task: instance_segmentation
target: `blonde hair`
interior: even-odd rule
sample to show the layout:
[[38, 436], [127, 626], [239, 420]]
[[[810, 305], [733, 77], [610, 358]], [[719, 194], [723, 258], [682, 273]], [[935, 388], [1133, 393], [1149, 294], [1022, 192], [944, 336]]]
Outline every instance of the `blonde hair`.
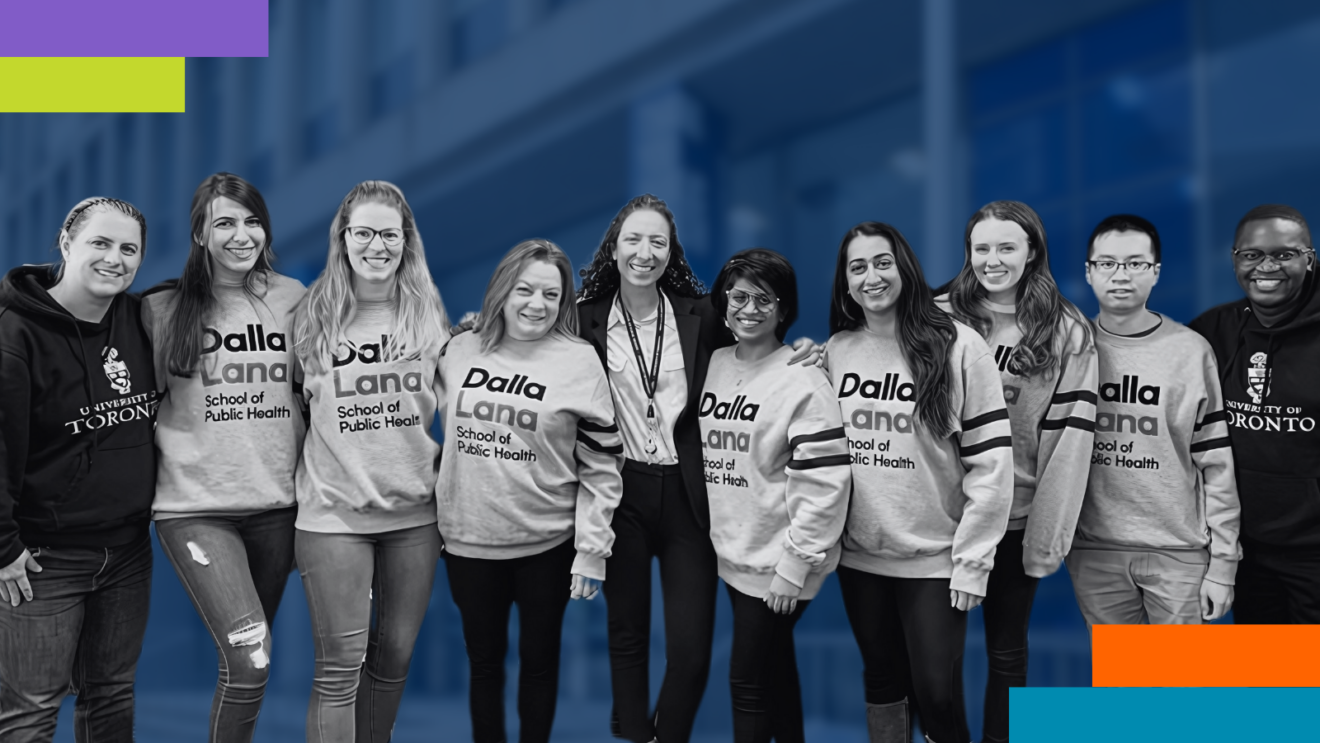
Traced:
[[574, 289], [572, 265], [565, 253], [553, 242], [542, 239], [533, 239], [519, 243], [506, 254], [497, 266], [489, 282], [482, 304], [480, 315], [473, 329], [480, 337], [483, 352], [489, 352], [497, 348], [505, 335], [504, 306], [526, 266], [537, 261], [549, 263], [557, 269], [561, 278], [561, 290], [558, 314], [549, 333], [576, 339], [578, 327], [576, 305], [573, 301]]
[[306, 370], [319, 374], [330, 367], [330, 359], [343, 340], [343, 331], [355, 318], [357, 305], [353, 289], [353, 272], [349, 262], [344, 234], [354, 207], [366, 203], [379, 203], [396, 209], [402, 217], [404, 245], [395, 279], [396, 324], [382, 353], [383, 360], [417, 357], [447, 341], [449, 324], [442, 300], [427, 267], [424, 248], [411, 210], [401, 190], [386, 181], [370, 180], [356, 185], [342, 201], [330, 225], [329, 250], [326, 265], [295, 309], [293, 328], [295, 354]]

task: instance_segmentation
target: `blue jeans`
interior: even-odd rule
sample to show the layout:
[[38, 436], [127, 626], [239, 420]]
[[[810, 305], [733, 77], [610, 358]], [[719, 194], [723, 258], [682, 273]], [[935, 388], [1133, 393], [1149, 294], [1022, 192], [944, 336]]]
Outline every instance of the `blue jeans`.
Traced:
[[384, 743], [389, 740], [405, 684], [414, 644], [428, 607], [442, 542], [435, 523], [423, 526], [375, 534], [332, 534], [295, 530], [295, 550], [310, 613], [315, 653], [315, 667], [306, 728], [308, 743]]
[[204, 516], [157, 520], [156, 529], [161, 546], [216, 644], [219, 672], [210, 716], [209, 739], [212, 743], [246, 743], [252, 739], [264, 696], [272, 654], [270, 630], [293, 563], [295, 506], [243, 516]]
[[62, 547], [34, 547], [29, 551], [44, 570], [28, 573], [34, 599], [13, 607], [7, 602], [0, 605], [0, 739], [8, 743], [50, 742], [54, 736], [60, 704], [67, 693], [75, 692], [75, 739], [81, 743], [133, 741], [134, 678], [146, 628], [150, 596], [152, 553], [149, 532], [129, 545], [112, 548]]

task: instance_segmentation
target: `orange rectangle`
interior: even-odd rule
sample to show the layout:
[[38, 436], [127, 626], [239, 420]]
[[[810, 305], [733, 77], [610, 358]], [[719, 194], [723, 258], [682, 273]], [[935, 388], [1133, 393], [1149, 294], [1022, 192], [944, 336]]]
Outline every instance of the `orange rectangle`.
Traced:
[[1320, 687], [1320, 625], [1093, 625], [1093, 687]]

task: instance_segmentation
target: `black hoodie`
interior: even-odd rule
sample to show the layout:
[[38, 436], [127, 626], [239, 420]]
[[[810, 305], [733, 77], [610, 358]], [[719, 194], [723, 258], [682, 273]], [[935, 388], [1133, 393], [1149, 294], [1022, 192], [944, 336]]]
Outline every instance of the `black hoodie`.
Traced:
[[1314, 272], [1309, 274], [1293, 313], [1268, 329], [1260, 323], [1246, 298], [1208, 310], [1189, 325], [1208, 340], [1216, 355], [1235, 462], [1241, 510], [1243, 543], [1258, 548], [1320, 550], [1320, 341], [1320, 294]]
[[140, 299], [125, 293], [116, 297], [101, 323], [77, 320], [47, 294], [53, 278], [51, 266], [23, 266], [10, 271], [0, 284], [0, 453], [5, 461], [0, 477], [0, 566], [11, 564], [26, 547], [57, 546], [113, 547], [127, 544], [146, 532], [155, 485], [154, 418], [158, 403], [150, 344], [140, 321]]

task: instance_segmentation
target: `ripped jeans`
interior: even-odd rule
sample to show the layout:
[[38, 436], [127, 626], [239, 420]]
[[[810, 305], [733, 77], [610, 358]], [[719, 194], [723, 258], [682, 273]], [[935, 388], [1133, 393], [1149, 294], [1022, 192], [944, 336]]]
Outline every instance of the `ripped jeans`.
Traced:
[[245, 743], [251, 741], [263, 701], [271, 655], [271, 627], [292, 567], [296, 506], [246, 515], [211, 515], [157, 520], [155, 526], [160, 543], [217, 647], [219, 673], [210, 716], [209, 739], [212, 743]]

